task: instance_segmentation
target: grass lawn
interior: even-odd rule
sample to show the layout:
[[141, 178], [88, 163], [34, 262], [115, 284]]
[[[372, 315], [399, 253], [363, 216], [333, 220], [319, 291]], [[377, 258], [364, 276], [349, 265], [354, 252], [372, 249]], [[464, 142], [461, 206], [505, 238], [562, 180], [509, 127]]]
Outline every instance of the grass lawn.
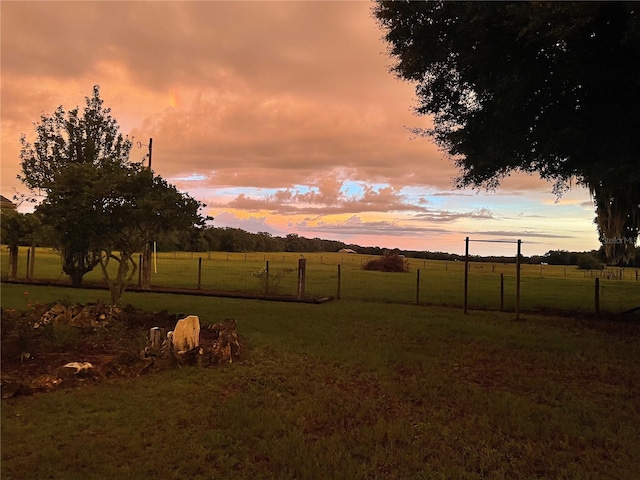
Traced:
[[[338, 289], [338, 264], [341, 268], [340, 281], [341, 299], [396, 303], [417, 303], [463, 307], [464, 262], [454, 262], [408, 259], [411, 269], [410, 273], [390, 273], [362, 270], [362, 265], [376, 256], [326, 253], [303, 253], [307, 261], [306, 295], [318, 297], [336, 296]], [[260, 294], [265, 293], [261, 282], [254, 274], [265, 268], [268, 261], [272, 279], [282, 273], [282, 277], [277, 289], [272, 287], [271, 293], [295, 295], [297, 291], [297, 266], [301, 255], [297, 253], [245, 253], [207, 252], [194, 253], [182, 252], [170, 253], [159, 253], [155, 264], [157, 268], [152, 275], [152, 286], [197, 289], [199, 277], [202, 289]], [[581, 271], [574, 266], [522, 265], [521, 310], [531, 312], [580, 312], [593, 314], [595, 310], [595, 275], [600, 275], [600, 310], [604, 313], [619, 313], [640, 306], [640, 283], [637, 268], [624, 269], [622, 279], [604, 278], [609, 274], [620, 274], [622, 269], [613, 268], [606, 272]], [[500, 310], [501, 273], [504, 277], [504, 310], [515, 311], [515, 264], [485, 263], [471, 263], [469, 279], [469, 308]], [[68, 277], [61, 272], [59, 255], [50, 249], [36, 249], [34, 278], [68, 282]], [[27, 247], [21, 247], [18, 278], [26, 276]], [[86, 282], [102, 282], [101, 269], [96, 269], [84, 276]], [[3, 247], [0, 257], [4, 276], [7, 272], [7, 252]], [[418, 283], [418, 269], [421, 275]]]
[[[168, 295], [128, 293], [124, 300], [144, 309], [198, 314], [204, 324], [235, 316], [244, 347], [241, 361], [212, 369], [184, 368], [163, 373], [2, 401], [2, 479], [220, 479], [432, 479], [596, 478], [636, 479], [640, 468], [640, 326], [528, 315], [523, 322], [514, 322], [512, 313], [474, 312], [464, 317], [459, 309], [346, 301], [314, 305]], [[66, 295], [68, 301], [95, 299], [104, 292], [29, 287], [29, 301], [48, 302]], [[25, 309], [24, 286], [2, 284], [2, 308]]]

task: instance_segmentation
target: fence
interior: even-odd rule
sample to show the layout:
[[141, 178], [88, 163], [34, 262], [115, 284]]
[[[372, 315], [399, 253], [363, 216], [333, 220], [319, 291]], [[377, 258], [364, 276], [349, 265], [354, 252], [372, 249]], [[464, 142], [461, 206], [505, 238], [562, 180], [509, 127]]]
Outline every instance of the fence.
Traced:
[[[175, 288], [248, 295], [287, 295], [293, 297], [300, 296], [299, 265], [302, 258], [306, 268], [302, 285], [304, 297], [351, 299], [382, 302], [464, 307], [464, 262], [438, 261], [409, 259], [410, 273], [389, 273], [363, 270], [362, 265], [376, 256], [333, 253], [285, 253], [167, 252], [159, 253], [154, 263], [151, 280], [152, 288]], [[522, 264], [521, 269], [520, 311], [606, 313], [620, 313], [640, 306], [640, 281], [638, 269], [612, 269], [601, 271], [583, 271], [571, 266], [534, 265]], [[516, 264], [470, 262], [468, 268], [468, 309], [516, 310]], [[37, 249], [34, 255], [25, 247], [20, 247], [17, 280], [48, 280], [56, 282], [68, 282], [68, 277], [61, 271], [59, 255], [50, 249]], [[86, 283], [97, 284], [103, 283], [99, 267], [83, 277]], [[6, 280], [8, 259], [6, 249], [2, 248], [2, 276]]]

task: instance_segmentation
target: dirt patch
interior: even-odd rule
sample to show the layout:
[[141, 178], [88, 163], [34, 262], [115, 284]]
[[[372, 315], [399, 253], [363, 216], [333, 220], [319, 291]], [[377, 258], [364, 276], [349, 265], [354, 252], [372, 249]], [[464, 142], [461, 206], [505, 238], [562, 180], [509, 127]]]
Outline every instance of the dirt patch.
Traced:
[[[94, 304], [90, 306], [74, 306], [67, 309], [80, 312], [84, 309], [92, 312], [99, 321], [80, 325], [71, 325], [59, 322], [42, 323], [54, 306], [50, 305], [36, 305], [26, 312], [1, 309], [2, 332], [1, 343], [1, 359], [2, 365], [1, 382], [3, 398], [106, 380], [113, 378], [135, 376], [159, 370], [159, 363], [144, 357], [143, 353], [150, 328], [157, 327], [172, 331], [178, 320], [187, 315], [143, 311], [129, 306], [115, 310], [108, 305]], [[214, 343], [215, 330], [202, 328], [200, 332], [200, 344]], [[90, 363], [92, 368], [75, 374], [72, 369], [62, 369], [66, 365], [74, 362], [82, 364]]]

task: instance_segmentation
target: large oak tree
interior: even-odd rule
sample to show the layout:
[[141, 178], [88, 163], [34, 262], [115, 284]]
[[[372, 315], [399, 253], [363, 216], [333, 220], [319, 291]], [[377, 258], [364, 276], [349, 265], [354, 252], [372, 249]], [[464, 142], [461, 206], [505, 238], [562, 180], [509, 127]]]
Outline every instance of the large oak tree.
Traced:
[[398, 61], [391, 69], [399, 77], [416, 83], [417, 113], [434, 117], [434, 128], [420, 132], [433, 138], [460, 168], [458, 187], [496, 188], [504, 177], [515, 171], [535, 173], [553, 182], [556, 193], [561, 194], [572, 181], [590, 188], [596, 207], [596, 223], [609, 260], [616, 261], [632, 254], [640, 224], [640, 7], [637, 3], [609, 2], [401, 2], [379, 1], [374, 8], [374, 14], [384, 31], [392, 55]]

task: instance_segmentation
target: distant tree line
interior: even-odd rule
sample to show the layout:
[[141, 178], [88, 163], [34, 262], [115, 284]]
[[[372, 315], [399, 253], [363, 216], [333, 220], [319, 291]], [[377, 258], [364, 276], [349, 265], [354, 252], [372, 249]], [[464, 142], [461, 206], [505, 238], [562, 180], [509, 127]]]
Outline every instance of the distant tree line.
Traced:
[[[373, 255], [395, 254], [407, 257], [427, 260], [464, 261], [464, 255], [440, 252], [406, 250], [348, 244], [340, 241], [317, 238], [308, 238], [291, 233], [283, 237], [273, 235], [267, 232], [251, 233], [238, 228], [207, 226], [163, 233], [156, 238], [157, 249], [161, 252], [181, 251], [194, 252], [216, 251], [237, 252], [336, 252], [342, 249], [351, 249], [360, 254]], [[605, 262], [604, 246], [597, 250], [578, 252], [572, 252], [564, 250], [551, 250], [543, 255], [523, 256], [521, 263], [577, 266], [584, 269], [599, 269]], [[28, 246], [35, 240], [38, 246], [55, 247], [48, 239], [52, 238], [44, 232], [40, 235], [30, 231], [21, 232], [22, 237], [10, 234], [6, 229], [11, 223], [3, 223], [2, 244], [10, 243]], [[513, 255], [503, 256], [485, 256], [473, 255], [469, 258], [474, 262], [499, 263], [515, 263], [515, 250]], [[640, 254], [636, 253], [625, 266], [640, 267]], [[39, 225], [35, 219], [27, 224]], [[25, 214], [28, 218], [33, 214]]]
[[[342, 249], [351, 249], [360, 254], [371, 255], [397, 254], [410, 258], [430, 260], [464, 261], [464, 256], [445, 252], [437, 252], [393, 249], [344, 243], [340, 241], [317, 238], [308, 238], [291, 233], [283, 237], [274, 236], [267, 232], [251, 233], [238, 228], [209, 226], [198, 229], [165, 235], [157, 240], [158, 251], [189, 251], [193, 252], [204, 251], [248, 252], [336, 252]], [[521, 262], [530, 264], [573, 265], [588, 269], [596, 269], [605, 263], [606, 257], [603, 246], [598, 250], [579, 252], [571, 252], [563, 250], [552, 250], [543, 255], [523, 256]], [[471, 256], [471, 260], [475, 262], [500, 263], [515, 263], [515, 251], [513, 255], [505, 256]], [[625, 266], [640, 266], [640, 254], [635, 254]]]

